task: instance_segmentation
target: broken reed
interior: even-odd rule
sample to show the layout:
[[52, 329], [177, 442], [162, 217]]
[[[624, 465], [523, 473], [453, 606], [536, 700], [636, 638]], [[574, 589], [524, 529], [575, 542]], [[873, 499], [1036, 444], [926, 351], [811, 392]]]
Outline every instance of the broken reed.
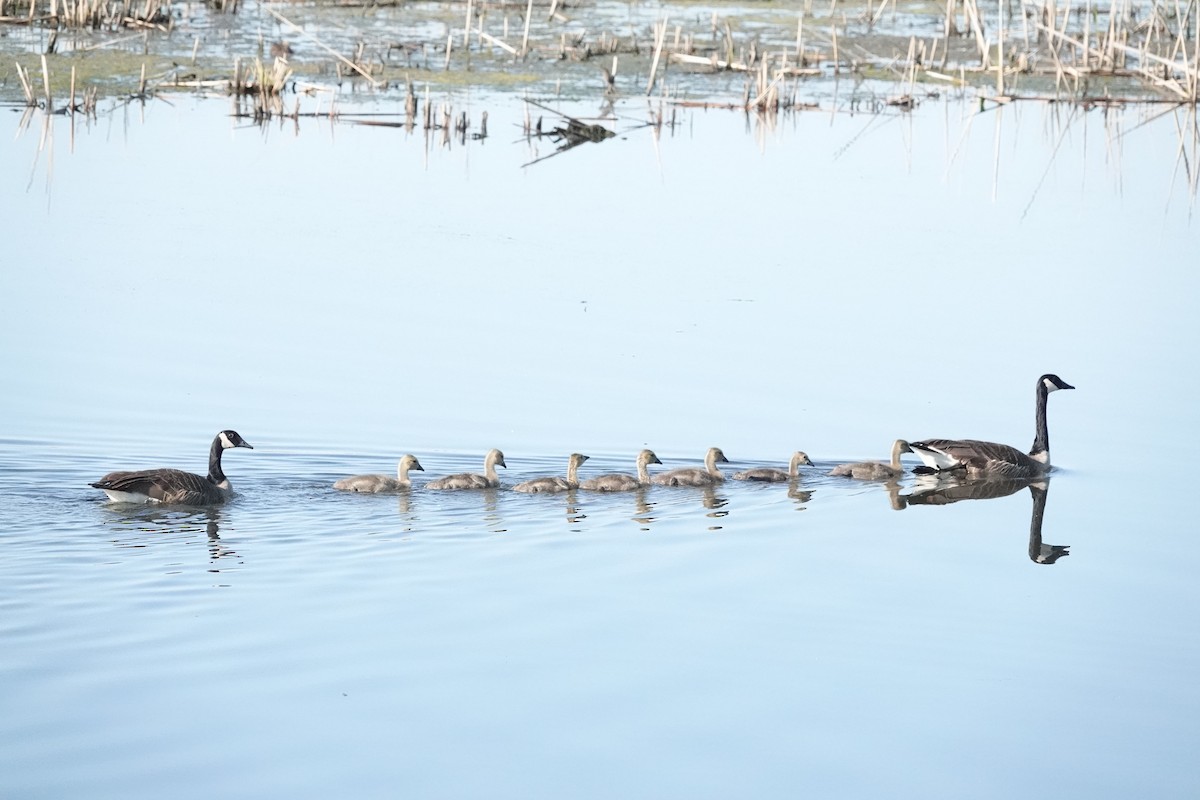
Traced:
[[[964, 58], [956, 67], [963, 72], [996, 72], [996, 95], [1007, 95], [1012, 85], [1009, 79], [1024, 75], [1053, 76], [1056, 88], [1084, 98], [1090, 90], [1089, 79], [1132, 78], [1178, 102], [1196, 103], [1200, 98], [1200, 4], [1195, 0], [1153, 0], [1137, 3], [1127, 0], [1086, 0], [1082, 3], [1065, 0], [1044, 0], [1042, 4], [1022, 6], [1010, 16], [1006, 1], [984, 10], [977, 0], [946, 0], [944, 29], [947, 37], [966, 37], [973, 42], [978, 64], [968, 64]], [[943, 54], [943, 69], [949, 54], [949, 47]]]
[[[31, 109], [41, 107], [50, 113], [54, 113], [56, 108], [51, 90], [50, 74], [46, 55], [42, 55], [41, 59], [43, 96], [39, 99], [30, 73], [17, 62], [15, 66], [25, 99], [26, 106]], [[62, 112], [73, 116], [81, 113], [88, 117], [96, 117], [98, 92], [95, 87], [90, 87], [84, 91], [82, 96], [77, 102], [77, 92], [76, 69], [72, 65], [68, 101]]]
[[261, 59], [256, 59], [244, 69], [239, 58], [235, 60], [232, 78], [229, 85], [230, 92], [237, 98], [248, 98], [251, 102], [252, 112], [248, 115], [257, 120], [264, 120], [284, 114], [283, 101], [284, 89], [292, 75], [286, 59], [277, 57], [268, 68]]
[[[690, 31], [664, 17], [642, 30], [567, 33], [557, 26], [568, 21], [553, 0], [547, 18], [529, 2], [495, 6], [483, 0], [471, 0], [462, 28], [448, 31], [445, 40], [402, 45], [406, 55], [423, 48], [427, 70], [430, 51], [444, 50], [444, 70], [483, 51], [503, 58], [583, 61], [600, 54], [614, 59], [599, 85], [609, 95], [618, 93], [616, 55], [629, 54], [639, 59], [640, 69], [624, 69], [626, 87], [646, 68], [644, 91], [649, 95], [675, 64], [692, 71], [744, 71], [747, 75], [742, 107], [760, 109], [787, 107], [789, 93], [781, 91], [786, 79], [875, 70], [892, 73], [910, 98], [919, 79], [965, 84], [967, 75], [986, 73], [997, 97], [1015, 96], [1024, 75], [1052, 77], [1055, 89], [1084, 100], [1097, 84], [1091, 78], [1127, 77], [1178, 102], [1197, 102], [1200, 86], [1200, 0], [1051, 0], [1015, 5], [1008, 1], [944, 0], [942, 37], [907, 40], [907, 54], [885, 35], [886, 16], [900, 15], [896, 0], [869, 0], [866, 12], [835, 1], [805, 0], [794, 24], [735, 31], [738, 21], [714, 11]], [[106, 28], [125, 26], [171, 28], [170, 0], [0, 0], [0, 15], [7, 23]], [[271, 8], [265, 9], [290, 32], [309, 41], [335, 59], [338, 75], [354, 73], [378, 87], [394, 43], [371, 48], [362, 40], [349, 58]], [[260, 98], [270, 99], [273, 76], [265, 73], [251, 82]], [[236, 8], [238, 0], [206, 0], [212, 9]], [[519, 25], [511, 26], [507, 7], [524, 9]], [[870, 52], [884, 41], [894, 52]], [[236, 90], [245, 77], [239, 74], [232, 80]]]
[[116, 30], [131, 27], [145, 28], [150, 27], [169, 32], [173, 26], [170, 0], [0, 0], [0, 19], [9, 24], [25, 24], [58, 29]]

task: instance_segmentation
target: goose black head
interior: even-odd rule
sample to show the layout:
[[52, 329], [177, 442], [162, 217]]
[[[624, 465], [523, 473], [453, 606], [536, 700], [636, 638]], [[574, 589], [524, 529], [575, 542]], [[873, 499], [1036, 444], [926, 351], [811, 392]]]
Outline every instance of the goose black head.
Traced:
[[234, 430], [225, 430], [218, 433], [218, 438], [221, 440], [222, 448], [227, 449], [237, 447], [242, 447], [252, 449], [254, 448], [247, 442]]
[[1045, 374], [1039, 379], [1040, 383], [1044, 386], [1047, 391], [1053, 391], [1062, 389], [1066, 389], [1070, 390], [1076, 387], [1068, 384], [1056, 375], [1052, 374]]

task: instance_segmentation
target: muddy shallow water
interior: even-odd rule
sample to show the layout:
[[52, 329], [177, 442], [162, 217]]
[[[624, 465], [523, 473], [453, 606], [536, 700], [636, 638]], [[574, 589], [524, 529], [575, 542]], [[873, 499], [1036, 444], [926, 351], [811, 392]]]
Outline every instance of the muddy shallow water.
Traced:
[[[992, 112], [947, 97], [906, 114], [800, 113], [770, 118], [684, 109], [673, 126], [647, 127], [643, 102], [617, 102], [613, 137], [522, 167], [556, 147], [521, 135], [525, 109], [516, 98], [465, 89], [451, 98], [474, 122], [489, 111], [486, 140], [304, 117], [255, 126], [230, 116], [230, 102], [190, 97], [106, 107], [94, 122], [9, 113], [0, 192], [12, 235], [1, 275], [0, 483], [6, 496], [0, 565], [0, 794], [7, 796], [487, 796], [1192, 797], [1196, 794], [1197, 547], [1185, 491], [1171, 474], [1196, 452], [1197, 343], [1194, 196], [1177, 156], [1186, 119], [1138, 108], [1091, 111], [1032, 104]], [[589, 453], [585, 474], [626, 468], [644, 445], [670, 466], [692, 465], [719, 444], [737, 468], [782, 463], [799, 447], [817, 462], [794, 487], [738, 485], [614, 496], [532, 497], [501, 490], [464, 495], [347, 496], [330, 488], [338, 476], [392, 470], [400, 453], [417, 453], [430, 476], [475, 468], [488, 447], [506, 451], [505, 484], [562, 470], [567, 452]], [[1029, 445], [1035, 377], [1053, 370], [1078, 388], [1050, 398], [1055, 474], [1046, 488], [942, 505], [895, 502], [924, 490], [912, 475], [893, 488], [827, 476], [841, 460], [885, 457], [894, 437], [971, 436]], [[239, 497], [214, 511], [112, 507], [88, 483], [111, 469], [167, 465], [202, 471], [209, 440], [231, 426], [255, 445], [225, 458]], [[590, 100], [560, 106], [579, 118], [598, 113]], [[400, 99], [352, 109], [397, 114]], [[1070, 555], [1035, 561], [1057, 545]]]

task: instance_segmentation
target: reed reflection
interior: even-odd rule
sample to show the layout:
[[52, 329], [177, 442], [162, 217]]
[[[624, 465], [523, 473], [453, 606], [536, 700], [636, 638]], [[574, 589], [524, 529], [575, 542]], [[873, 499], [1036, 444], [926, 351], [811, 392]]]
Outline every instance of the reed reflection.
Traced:
[[920, 476], [909, 494], [900, 494], [898, 485], [888, 485], [889, 494], [893, 509], [902, 510], [911, 505], [947, 505], [965, 500], [984, 500], [1008, 496], [1028, 487], [1032, 497], [1032, 503], [1028, 550], [1029, 560], [1039, 564], [1055, 564], [1058, 559], [1070, 555], [1069, 546], [1044, 543], [1042, 530], [1050, 480], [1048, 476], [1032, 479], [966, 479], [942, 473], [935, 476]]

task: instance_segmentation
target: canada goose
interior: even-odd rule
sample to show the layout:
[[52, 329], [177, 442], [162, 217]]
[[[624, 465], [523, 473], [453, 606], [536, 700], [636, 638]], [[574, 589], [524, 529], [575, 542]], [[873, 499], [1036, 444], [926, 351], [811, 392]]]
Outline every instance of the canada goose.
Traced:
[[720, 448], [710, 447], [706, 455], [704, 468], [677, 468], [655, 475], [652, 480], [653, 484], [667, 486], [711, 486], [724, 481], [724, 476], [717, 467], [717, 463], [729, 463]]
[[1038, 379], [1036, 387], [1036, 436], [1031, 450], [1028, 455], [1009, 445], [975, 440], [930, 439], [911, 443], [912, 449], [928, 466], [918, 470], [928, 472], [963, 469], [969, 477], [995, 476], [1000, 477], [1035, 477], [1046, 473], [1051, 468], [1046, 413], [1048, 394], [1052, 391], [1075, 388], [1054, 374], [1045, 374]]
[[484, 461], [484, 474], [468, 473], [462, 473], [445, 476], [425, 484], [425, 489], [448, 490], [494, 488], [499, 486], [499, 479], [495, 469], [496, 465], [507, 468], [503, 453], [497, 449], [492, 449], [487, 454]]
[[798, 469], [801, 464], [814, 466], [807, 454], [802, 451], [796, 451], [790, 461], [788, 471], [784, 471], [774, 468], [754, 468], [734, 473], [731, 478], [738, 480], [765, 482], [787, 482], [798, 477]]
[[573, 453], [569, 456], [566, 480], [558, 476], [536, 478], [520, 483], [513, 487], [513, 491], [528, 493], [544, 493], [561, 492], [579, 488], [577, 473], [579, 468], [589, 457], [578, 453]]
[[234, 430], [224, 430], [217, 434], [211, 445], [207, 477], [175, 469], [166, 468], [136, 471], [119, 471], [110, 473], [90, 485], [104, 491], [112, 502], [133, 503], [158, 503], [192, 505], [210, 505], [222, 503], [232, 494], [230, 482], [222, 471], [221, 458], [224, 449], [239, 447], [254, 449]]
[[585, 490], [607, 492], [631, 491], [651, 484], [647, 465], [662, 463], [653, 451], [644, 448], [636, 458], [637, 476], [621, 473], [611, 473], [601, 475], [582, 481], [578, 487]]
[[906, 441], [899, 439], [893, 443], [890, 465], [875, 461], [871, 462], [857, 462], [838, 465], [829, 474], [833, 476], [842, 476], [862, 480], [885, 480], [901, 476], [904, 470], [900, 458], [902, 453], [913, 453], [912, 446]]
[[333, 488], [346, 491], [365, 493], [391, 493], [410, 488], [411, 484], [408, 474], [410, 470], [424, 471], [417, 458], [410, 454], [405, 454], [398, 463], [396, 478], [379, 474], [358, 475], [341, 479], [333, 483]]

